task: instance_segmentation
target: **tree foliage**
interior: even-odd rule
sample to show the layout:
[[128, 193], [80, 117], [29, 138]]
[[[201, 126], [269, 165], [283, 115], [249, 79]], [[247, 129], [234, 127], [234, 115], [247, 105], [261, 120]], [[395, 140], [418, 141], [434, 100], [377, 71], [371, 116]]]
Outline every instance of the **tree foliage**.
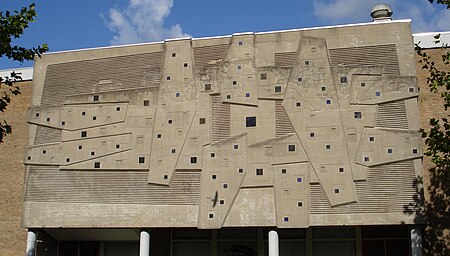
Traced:
[[[23, 47], [14, 44], [14, 40], [20, 38], [24, 31], [29, 25], [29, 23], [35, 21], [36, 13], [35, 8], [35, 4], [32, 4], [27, 7], [23, 7], [20, 11], [0, 11], [0, 58], [6, 58], [23, 63], [22, 62], [30, 60], [33, 60], [36, 55], [39, 56], [48, 50], [48, 48], [46, 44], [30, 48]], [[20, 89], [15, 83], [21, 80], [20, 74], [13, 72], [9, 75], [11, 76], [0, 77], [0, 112], [4, 112], [11, 101], [11, 96], [20, 94]], [[11, 126], [4, 120], [0, 120], [0, 143], [3, 142], [3, 138], [12, 132]]]
[[[433, 117], [429, 119], [429, 127], [425, 129], [421, 129], [423, 139], [425, 139], [426, 149], [425, 155], [429, 157], [434, 165], [432, 168], [427, 170], [429, 178], [426, 189], [428, 193], [425, 201], [420, 199], [421, 211], [418, 217], [419, 222], [425, 223], [424, 238], [424, 255], [450, 255], [450, 216], [448, 213], [450, 210], [450, 125], [449, 120], [450, 94], [450, 50], [449, 45], [444, 45], [440, 39], [440, 34], [434, 37], [436, 45], [441, 47], [441, 56], [437, 59], [430, 56], [424, 50], [417, 46], [415, 47], [420, 58], [419, 62], [422, 63], [422, 69], [428, 70], [427, 84], [430, 90], [437, 95], [439, 95], [443, 103], [442, 109], [435, 109], [436, 113], [444, 114], [444, 117], [440, 119]], [[448, 9], [450, 9], [450, 1], [437, 0], [436, 3], [444, 5]], [[431, 4], [435, 0], [429, 0]]]
[[[446, 6], [447, 9], [450, 9], [450, 0], [437, 0], [436, 2], [437, 4], [441, 4], [445, 6]], [[434, 3], [434, 0], [429, 0], [430, 3]]]

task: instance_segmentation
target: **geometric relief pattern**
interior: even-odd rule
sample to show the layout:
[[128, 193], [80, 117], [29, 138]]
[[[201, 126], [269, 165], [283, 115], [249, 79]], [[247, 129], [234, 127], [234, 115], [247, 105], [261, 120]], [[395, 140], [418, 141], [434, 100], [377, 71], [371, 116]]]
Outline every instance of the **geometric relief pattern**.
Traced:
[[[311, 215], [383, 213], [401, 213], [401, 206], [410, 202], [415, 192], [412, 183], [417, 170], [412, 160], [421, 158], [420, 139], [414, 119], [417, 107], [411, 99], [417, 98], [415, 78], [399, 75], [397, 52], [394, 44], [328, 49], [330, 37], [307, 36], [302, 32], [291, 31], [265, 34], [242, 33], [231, 36], [198, 40], [182, 39], [147, 45], [148, 53], [78, 60], [67, 52], [69, 61], [48, 65], [41, 104], [30, 109], [28, 120], [32, 127], [38, 127], [35, 137], [39, 144], [29, 146], [24, 163], [30, 166], [25, 201], [30, 202], [45, 202], [91, 204], [142, 204], [155, 206], [152, 216], [169, 212], [172, 206], [198, 206], [196, 223], [198, 228], [220, 228], [224, 226], [277, 226], [281, 228], [309, 227]], [[354, 56], [369, 49], [373, 52], [372, 62], [365, 62]], [[60, 138], [45, 129], [59, 130]], [[73, 74], [83, 74], [79, 82]], [[255, 209], [250, 219], [248, 209]], [[389, 59], [380, 56], [389, 52]]]

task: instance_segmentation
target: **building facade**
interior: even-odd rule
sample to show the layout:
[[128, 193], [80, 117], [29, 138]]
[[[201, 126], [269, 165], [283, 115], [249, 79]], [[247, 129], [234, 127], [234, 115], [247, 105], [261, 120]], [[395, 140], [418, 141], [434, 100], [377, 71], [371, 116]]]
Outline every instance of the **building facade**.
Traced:
[[150, 244], [150, 255], [268, 255], [271, 230], [278, 232], [280, 255], [417, 255], [417, 223], [414, 212], [405, 211], [406, 207], [415, 203], [417, 177], [422, 176], [422, 145], [419, 130], [418, 91], [415, 56], [409, 20], [400, 20], [262, 33], [244, 33], [221, 37], [197, 39], [183, 38], [156, 43], [45, 54], [36, 61], [31, 104], [28, 115], [29, 130], [28, 145], [24, 160], [26, 167], [22, 225], [29, 229], [30, 241], [39, 255], [137, 255]]

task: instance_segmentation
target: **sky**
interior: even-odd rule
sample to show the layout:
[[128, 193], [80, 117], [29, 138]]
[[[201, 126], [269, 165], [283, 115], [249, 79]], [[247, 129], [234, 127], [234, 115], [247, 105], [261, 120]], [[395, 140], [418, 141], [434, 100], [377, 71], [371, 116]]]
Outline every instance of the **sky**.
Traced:
[[[35, 2], [38, 15], [35, 22], [31, 23], [21, 38], [13, 41], [16, 44], [27, 47], [31, 47], [44, 43], [48, 44], [50, 52], [157, 41], [171, 38], [191, 36], [195, 38], [224, 35], [241, 32], [258, 32], [365, 22], [371, 22], [370, 11], [374, 5], [381, 2], [390, 4], [394, 12], [393, 19], [412, 19], [412, 29], [414, 33], [427, 32], [450, 31], [450, 11], [439, 5], [431, 4], [426, 0], [259, 0], [66, 0], [62, 1], [52, 0], [41, 1], [11, 0], [0, 0], [0, 12], [16, 10]], [[2, 57], [0, 61], [0, 69], [4, 69], [33, 66], [33, 62], [18, 63], [10, 61]]]

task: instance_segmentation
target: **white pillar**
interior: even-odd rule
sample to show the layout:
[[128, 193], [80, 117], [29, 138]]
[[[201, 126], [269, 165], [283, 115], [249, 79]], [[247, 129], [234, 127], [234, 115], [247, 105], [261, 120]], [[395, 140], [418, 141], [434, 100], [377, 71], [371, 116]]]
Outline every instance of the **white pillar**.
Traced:
[[279, 242], [278, 233], [275, 231], [273, 230], [269, 232], [269, 238], [268, 236], [269, 244], [269, 256], [279, 256]]
[[414, 256], [422, 256], [422, 233], [421, 228], [416, 226], [417, 227], [412, 227], [410, 231], [411, 245], [411, 255]]
[[27, 238], [26, 255], [27, 256], [35, 256], [36, 237], [36, 233], [32, 231], [29, 230], [28, 233]]
[[140, 249], [139, 256], [149, 256], [150, 248], [150, 235], [148, 231], [144, 231], [144, 230], [140, 232]]

